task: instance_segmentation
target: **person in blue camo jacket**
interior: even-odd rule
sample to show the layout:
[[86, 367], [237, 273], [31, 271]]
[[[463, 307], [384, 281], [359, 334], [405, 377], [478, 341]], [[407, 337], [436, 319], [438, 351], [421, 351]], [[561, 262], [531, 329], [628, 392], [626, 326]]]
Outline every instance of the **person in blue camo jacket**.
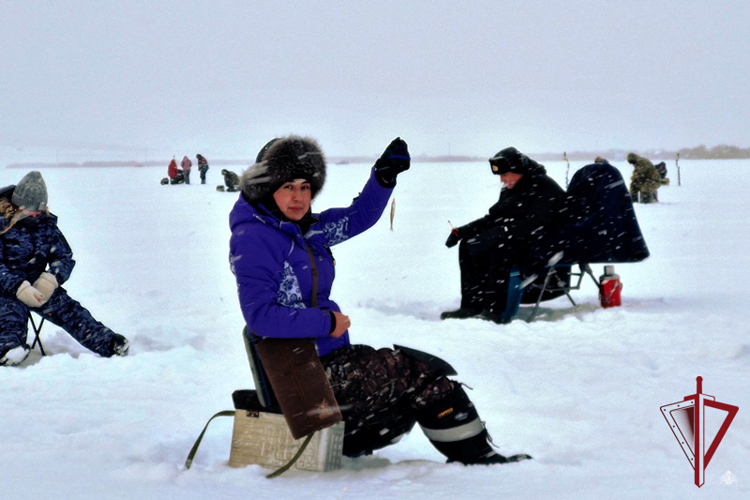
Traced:
[[23, 177], [19, 183], [0, 189], [0, 366], [18, 365], [26, 359], [30, 350], [26, 341], [29, 316], [32, 312], [61, 327], [83, 346], [104, 357], [123, 356], [128, 352], [128, 342], [126, 338], [114, 332], [93, 318], [87, 310], [69, 296], [62, 286], [69, 278], [75, 264], [71, 248], [57, 225], [57, 217], [50, 212], [47, 206], [47, 187], [40, 173], [32, 170]]

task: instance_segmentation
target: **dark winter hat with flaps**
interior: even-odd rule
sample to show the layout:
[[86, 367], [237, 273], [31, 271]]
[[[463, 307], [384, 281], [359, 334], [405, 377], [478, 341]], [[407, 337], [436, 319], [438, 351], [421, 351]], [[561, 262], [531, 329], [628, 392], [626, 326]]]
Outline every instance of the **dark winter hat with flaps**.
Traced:
[[500, 175], [510, 172], [525, 174], [536, 163], [514, 147], [508, 147], [495, 154], [489, 161], [493, 174]]
[[326, 162], [320, 147], [314, 139], [297, 136], [288, 136], [269, 141], [259, 152], [255, 164], [250, 167], [242, 174], [241, 187], [243, 193], [249, 201], [257, 201], [274, 192], [285, 183], [297, 179], [306, 179], [310, 184], [313, 199], [323, 187], [326, 176]]
[[10, 201], [19, 208], [31, 211], [43, 211], [47, 206], [48, 197], [46, 185], [39, 171], [31, 171], [24, 176], [15, 188]]

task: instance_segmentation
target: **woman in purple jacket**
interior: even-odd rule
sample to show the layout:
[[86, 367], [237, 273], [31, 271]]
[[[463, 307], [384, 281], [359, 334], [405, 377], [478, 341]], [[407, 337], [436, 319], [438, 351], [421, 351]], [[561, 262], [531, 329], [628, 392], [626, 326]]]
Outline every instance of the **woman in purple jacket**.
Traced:
[[[324, 185], [326, 174], [325, 158], [317, 142], [308, 138], [290, 136], [270, 141], [260, 152], [255, 163], [241, 177], [241, 194], [230, 215], [230, 260], [237, 282], [241, 309], [250, 331], [258, 337], [307, 338], [314, 342], [345, 420], [344, 455], [359, 456], [396, 442], [418, 422], [433, 445], [451, 461], [472, 464], [504, 463], [530, 457], [523, 455], [506, 458], [496, 453], [488, 442], [488, 435], [473, 405], [459, 384], [448, 379], [442, 365], [399, 349], [374, 349], [370, 346], [349, 344], [349, 319], [329, 296], [335, 275], [333, 254], [329, 248], [366, 230], [378, 221], [396, 184], [396, 176], [410, 167], [410, 159], [407, 144], [399, 138], [394, 140], [376, 163], [362, 192], [348, 208], [336, 208], [313, 214], [310, 203]], [[311, 307], [312, 294], [317, 293], [317, 307]]]

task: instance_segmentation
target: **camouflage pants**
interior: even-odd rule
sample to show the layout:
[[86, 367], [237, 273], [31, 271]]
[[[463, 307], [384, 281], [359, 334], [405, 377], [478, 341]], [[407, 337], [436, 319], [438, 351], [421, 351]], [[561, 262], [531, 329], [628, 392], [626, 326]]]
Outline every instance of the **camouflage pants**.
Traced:
[[99, 322], [78, 302], [69, 297], [66, 291], [61, 286], [55, 292], [47, 303], [40, 308], [30, 308], [16, 298], [0, 297], [0, 353], [18, 346], [26, 342], [29, 310], [39, 315], [48, 321], [62, 328], [84, 347], [103, 356], [108, 357], [112, 355], [110, 343], [114, 332]]
[[637, 203], [639, 202], [645, 204], [658, 202], [658, 196], [657, 189], [650, 189], [640, 185], [631, 182], [630, 191], [631, 197], [633, 201]]
[[343, 414], [345, 425], [344, 454], [348, 456], [359, 456], [394, 443], [414, 426], [419, 412], [439, 401], [451, 393], [456, 384], [427, 365], [396, 350], [384, 348], [378, 350], [364, 345], [355, 345], [348, 349], [341, 349], [325, 356], [321, 360]]

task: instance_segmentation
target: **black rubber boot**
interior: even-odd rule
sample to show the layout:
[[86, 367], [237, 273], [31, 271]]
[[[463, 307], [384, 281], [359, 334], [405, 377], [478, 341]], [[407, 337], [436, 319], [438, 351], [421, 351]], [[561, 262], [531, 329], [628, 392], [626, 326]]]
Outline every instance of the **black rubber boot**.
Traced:
[[459, 462], [465, 465], [482, 464], [496, 464], [514, 462], [532, 457], [525, 455], [518, 455], [508, 458], [496, 453], [490, 444], [488, 434], [473, 404], [459, 384], [453, 382], [453, 390], [448, 395], [419, 412], [418, 421], [423, 431], [435, 448], [448, 458], [448, 462]]
[[110, 356], [126, 356], [129, 351], [129, 342], [124, 336], [117, 334], [113, 334], [112, 338], [110, 342]]
[[477, 316], [481, 313], [481, 309], [467, 308], [462, 307], [458, 309], [450, 311], [445, 311], [441, 313], [440, 318], [441, 320], [450, 319], [465, 319]]
[[508, 317], [504, 312], [500, 313], [495, 312], [490, 309], [486, 309], [481, 312], [477, 317], [484, 320], [493, 322], [497, 324], [507, 324], [511, 323], [512, 319]]

